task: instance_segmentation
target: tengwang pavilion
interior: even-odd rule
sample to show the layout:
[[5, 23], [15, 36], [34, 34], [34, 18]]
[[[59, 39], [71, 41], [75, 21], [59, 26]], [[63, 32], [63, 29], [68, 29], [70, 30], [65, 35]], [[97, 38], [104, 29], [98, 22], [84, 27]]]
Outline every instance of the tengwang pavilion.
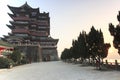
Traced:
[[13, 14], [9, 13], [8, 14], [12, 19], [12, 21], [10, 21], [10, 25], [6, 25], [11, 29], [11, 33], [8, 33], [8, 36], [4, 36], [4, 40], [12, 44], [16, 47], [19, 48], [17, 49], [27, 57], [25, 58], [33, 62], [45, 61], [49, 61], [58, 60], [57, 46], [58, 40], [59, 39], [53, 39], [50, 35], [50, 20], [49, 13], [43, 12], [42, 14], [39, 9], [40, 8], [33, 8], [27, 4], [27, 1], [26, 3], [19, 7], [13, 7], [8, 5], [8, 6], [12, 13]]

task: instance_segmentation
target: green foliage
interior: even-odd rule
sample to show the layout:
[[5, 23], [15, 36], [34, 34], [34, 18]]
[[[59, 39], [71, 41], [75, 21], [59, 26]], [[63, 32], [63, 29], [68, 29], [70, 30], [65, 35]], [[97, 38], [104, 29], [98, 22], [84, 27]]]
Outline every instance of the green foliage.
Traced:
[[[118, 48], [118, 52], [120, 55], [120, 25], [119, 23], [117, 26], [116, 24], [116, 28], [111, 22], [109, 25], [109, 31], [111, 35], [112, 37], [113, 35], [113, 45], [117, 50]], [[117, 19], [120, 24], [120, 22], [120, 10], [117, 16]]]
[[[114, 26], [111, 22], [109, 25], [109, 30], [110, 34], [114, 37], [113, 40], [113, 45], [117, 50], [118, 48], [118, 52], [120, 55], [120, 45], [119, 47], [120, 43], [120, 25], [117, 25], [115, 28]], [[118, 16], [118, 17], [120, 21], [120, 13]]]
[[79, 48], [78, 41], [76, 39], [74, 42], [73, 40], [72, 47], [73, 47], [72, 50], [73, 58], [77, 59], [78, 58], [80, 57], [79, 52]]
[[21, 53], [17, 50], [16, 50], [11, 54], [11, 58], [16, 64], [20, 63], [21, 59]]
[[102, 58], [106, 58], [108, 54], [108, 49], [112, 46], [108, 43], [104, 44], [104, 46], [102, 47], [103, 51], [101, 52], [101, 56]]
[[0, 68], [9, 68], [10, 65], [14, 65], [14, 62], [10, 59], [6, 58], [2, 58], [1, 56], [0, 61]]
[[70, 52], [69, 54], [70, 50], [66, 48], [65, 48], [63, 52], [62, 51], [61, 59], [64, 60], [69, 58], [69, 56]]
[[61, 59], [72, 59], [72, 58], [76, 59], [80, 58], [81, 59], [85, 59], [89, 58], [87, 59], [92, 58], [98, 60], [102, 59], [106, 57], [107, 57], [109, 46], [110, 48], [110, 44], [106, 44], [105, 45], [104, 40], [103, 34], [100, 28], [100, 30], [97, 30], [92, 26], [91, 30], [87, 35], [85, 31], [81, 31], [83, 32], [79, 34], [81, 35], [79, 35], [77, 40], [73, 40], [72, 45], [73, 46], [69, 49], [64, 49], [63, 53], [62, 51]]
[[25, 64], [30, 62], [29, 61], [25, 59], [22, 59], [21, 62], [21, 64]]
[[78, 43], [79, 47], [79, 53], [80, 57], [85, 59], [86, 58], [89, 56], [88, 53], [88, 46], [87, 39], [87, 35], [85, 31], [83, 31], [78, 38], [79, 45]]
[[100, 31], [96, 30], [93, 26], [91, 29], [91, 30], [88, 35], [88, 42], [90, 50], [90, 54], [91, 52], [90, 56], [94, 58], [97, 56], [100, 56], [101, 55], [99, 51], [102, 51], [102, 46], [103, 48], [104, 42], [103, 34], [100, 29]]

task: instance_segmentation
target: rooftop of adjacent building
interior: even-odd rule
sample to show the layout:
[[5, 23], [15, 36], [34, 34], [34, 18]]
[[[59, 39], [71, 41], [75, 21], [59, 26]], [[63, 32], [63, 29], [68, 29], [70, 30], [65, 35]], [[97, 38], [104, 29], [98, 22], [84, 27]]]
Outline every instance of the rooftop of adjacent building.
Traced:
[[0, 46], [7, 47], [12, 47], [13, 45], [8, 43], [1, 40], [1, 37], [0, 39]]

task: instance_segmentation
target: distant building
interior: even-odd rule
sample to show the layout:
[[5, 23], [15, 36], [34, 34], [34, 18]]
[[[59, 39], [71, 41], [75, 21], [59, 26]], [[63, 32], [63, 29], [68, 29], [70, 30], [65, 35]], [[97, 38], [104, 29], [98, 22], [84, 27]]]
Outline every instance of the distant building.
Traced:
[[21, 51], [21, 53], [25, 54], [27, 59], [33, 62], [42, 61], [47, 61], [58, 60], [57, 46], [58, 40], [59, 39], [54, 39], [51, 37], [50, 36], [50, 20], [49, 13], [43, 12], [42, 14], [39, 9], [40, 8], [33, 8], [27, 4], [27, 1], [25, 4], [19, 7], [13, 7], [8, 5], [9, 8], [12, 12], [12, 14], [8, 13], [8, 14], [13, 20], [14, 21], [10, 21], [11, 25], [6, 25], [11, 29], [11, 33], [7, 33], [10, 35], [4, 37], [3, 39], [8, 42], [12, 44], [16, 47]]
[[12, 53], [14, 49], [12, 45], [8, 43], [1, 40], [0, 41], [0, 57], [3, 57], [4, 55], [4, 54], [1, 53], [6, 52], [8, 53], [6, 54], [5, 54], [5, 56], [9, 56], [9, 53]]

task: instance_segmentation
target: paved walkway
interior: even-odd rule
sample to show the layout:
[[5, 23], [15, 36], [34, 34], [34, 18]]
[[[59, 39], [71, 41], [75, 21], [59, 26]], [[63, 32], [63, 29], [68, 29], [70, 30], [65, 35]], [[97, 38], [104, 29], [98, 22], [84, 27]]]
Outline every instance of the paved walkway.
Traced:
[[94, 70], [94, 67], [80, 67], [80, 65], [76, 64], [78, 65], [72, 64], [64, 63], [60, 61], [55, 61], [57, 62], [46, 62], [34, 63], [21, 66], [18, 66], [11, 69], [6, 69], [2, 71], [1, 69], [0, 74], [0, 80], [120, 80], [120, 72], [118, 71], [100, 71]]

